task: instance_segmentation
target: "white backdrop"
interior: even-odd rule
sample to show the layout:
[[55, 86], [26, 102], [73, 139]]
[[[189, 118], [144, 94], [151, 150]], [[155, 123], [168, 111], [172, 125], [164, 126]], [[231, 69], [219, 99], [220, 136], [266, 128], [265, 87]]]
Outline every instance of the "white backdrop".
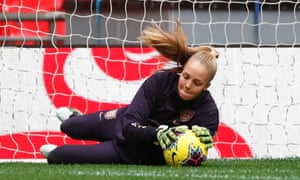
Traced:
[[[265, 158], [300, 157], [300, 121], [298, 115], [300, 109], [300, 48], [218, 48], [220, 54], [218, 71], [210, 89], [219, 107], [221, 120], [241, 135], [249, 145], [255, 158]], [[0, 48], [0, 135], [14, 134], [19, 132], [42, 131], [59, 131], [59, 122], [55, 116], [55, 106], [49, 97], [44, 83], [43, 74], [47, 73], [43, 68], [45, 49], [36, 48]], [[91, 50], [86, 48], [78, 48], [71, 51], [64, 64], [63, 76], [67, 85], [76, 94], [88, 100], [103, 102], [129, 103], [134, 94], [144, 79], [125, 81], [113, 78], [109, 74], [102, 71], [95, 63]], [[212, 158], [217, 156], [217, 151], [213, 150], [209, 153]], [[57, 63], [53, 58], [53, 64]]]

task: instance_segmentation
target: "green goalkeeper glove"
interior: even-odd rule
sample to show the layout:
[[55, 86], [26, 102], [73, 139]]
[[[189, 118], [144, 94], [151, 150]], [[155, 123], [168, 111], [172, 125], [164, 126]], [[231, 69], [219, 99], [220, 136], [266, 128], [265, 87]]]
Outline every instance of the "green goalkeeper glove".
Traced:
[[187, 131], [188, 127], [184, 125], [173, 127], [170, 128], [166, 125], [160, 125], [157, 130], [157, 134], [156, 135], [158, 141], [160, 145], [163, 150], [168, 146], [174, 141], [178, 138], [177, 137], [176, 133], [183, 133], [186, 129]]
[[212, 148], [213, 144], [213, 139], [208, 129], [204, 127], [201, 127], [197, 125], [193, 125], [192, 127], [192, 131], [198, 138], [199, 136], [200, 142], [201, 142], [205, 144], [207, 149]]

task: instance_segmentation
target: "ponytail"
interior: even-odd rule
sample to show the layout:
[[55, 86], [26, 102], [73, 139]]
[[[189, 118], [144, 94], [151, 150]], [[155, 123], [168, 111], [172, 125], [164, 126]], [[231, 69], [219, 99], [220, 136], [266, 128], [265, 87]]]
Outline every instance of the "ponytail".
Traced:
[[143, 31], [143, 34], [138, 38], [147, 45], [154, 48], [155, 49], [163, 56], [171, 60], [177, 62], [179, 65], [183, 66], [191, 54], [187, 44], [187, 41], [180, 22], [177, 22], [177, 30], [173, 32], [167, 32], [162, 30], [158, 25], [154, 23], [149, 27]]
[[157, 50], [160, 54], [168, 59], [177, 63], [177, 67], [170, 69], [169, 71], [181, 72], [185, 64], [192, 56], [198, 59], [202, 63], [206, 65], [207, 67], [211, 69], [212, 77], [213, 78], [216, 71], [216, 59], [218, 58], [218, 54], [213, 47], [207, 46], [189, 47], [181, 24], [178, 20], [176, 23], [176, 30], [173, 32], [167, 32], [163, 30], [154, 22], [151, 26], [145, 29], [139, 39], [148, 46], [152, 47]]

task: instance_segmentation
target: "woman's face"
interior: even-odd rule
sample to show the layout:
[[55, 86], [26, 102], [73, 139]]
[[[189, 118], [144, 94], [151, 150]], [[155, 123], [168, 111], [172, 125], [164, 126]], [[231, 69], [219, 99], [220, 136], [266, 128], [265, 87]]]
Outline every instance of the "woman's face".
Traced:
[[192, 57], [187, 61], [185, 65], [178, 81], [178, 93], [182, 100], [191, 100], [199, 96], [203, 90], [205, 90], [208, 88], [210, 84], [209, 80], [210, 78], [210, 74], [208, 70], [205, 65], [201, 64], [198, 60]]

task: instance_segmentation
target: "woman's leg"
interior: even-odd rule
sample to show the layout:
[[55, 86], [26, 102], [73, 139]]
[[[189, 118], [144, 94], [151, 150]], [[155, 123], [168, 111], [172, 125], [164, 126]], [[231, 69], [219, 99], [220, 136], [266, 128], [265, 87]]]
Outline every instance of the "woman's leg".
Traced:
[[121, 157], [114, 147], [113, 141], [106, 141], [99, 144], [91, 145], [65, 145], [58, 147], [49, 153], [47, 160], [49, 164], [104, 164], [121, 164], [126, 162], [121, 158]]
[[[116, 114], [117, 110], [113, 110], [111, 111], [102, 111], [80, 116], [74, 116], [64, 121], [61, 125], [61, 131], [68, 135], [68, 136], [73, 138], [76, 139], [87, 140], [91, 140], [102, 141], [111, 140], [115, 138], [115, 132], [116, 116], [107, 116], [112, 114], [112, 115]], [[111, 117], [109, 118], [106, 117]]]

